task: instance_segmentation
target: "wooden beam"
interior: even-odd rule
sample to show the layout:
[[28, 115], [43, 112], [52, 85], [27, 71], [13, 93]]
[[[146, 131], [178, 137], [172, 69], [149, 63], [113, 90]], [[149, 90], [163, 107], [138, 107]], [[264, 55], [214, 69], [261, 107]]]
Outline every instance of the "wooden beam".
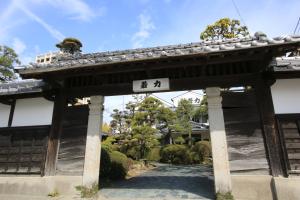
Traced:
[[[239, 74], [235, 75], [231, 75], [203, 77], [186, 78], [176, 79], [170, 79], [170, 87], [171, 87], [169, 91], [174, 91], [191, 90], [204, 88], [209, 87], [217, 87], [215, 86], [224, 87], [228, 87], [253, 85], [255, 78], [254, 74]], [[111, 96], [116, 95], [124, 95], [133, 94], [132, 86], [132, 82], [128, 83], [110, 84], [105, 84], [97, 86], [90, 86], [69, 88], [65, 88], [65, 94], [70, 98], [76, 98], [97, 95]]]
[[47, 152], [45, 164], [45, 170], [44, 175], [48, 176], [52, 176], [55, 175], [56, 166], [58, 149], [59, 145], [60, 138], [62, 131], [62, 125], [64, 113], [66, 106], [66, 97], [64, 93], [60, 90], [61, 91], [58, 91], [55, 97], [53, 113], [52, 120], [52, 124], [50, 130], [48, 141]]
[[12, 101], [10, 111], [8, 123], [8, 127], [11, 127], [13, 119], [16, 102], [16, 99], [12, 99], [14, 100]]
[[280, 138], [278, 132], [273, 104], [271, 93], [270, 85], [271, 81], [261, 75], [256, 79], [255, 90], [257, 103], [260, 115], [261, 126], [265, 144], [266, 152], [268, 159], [271, 172], [272, 176], [285, 176], [284, 169], [283, 161], [284, 163], [283, 153], [281, 149], [281, 145]]

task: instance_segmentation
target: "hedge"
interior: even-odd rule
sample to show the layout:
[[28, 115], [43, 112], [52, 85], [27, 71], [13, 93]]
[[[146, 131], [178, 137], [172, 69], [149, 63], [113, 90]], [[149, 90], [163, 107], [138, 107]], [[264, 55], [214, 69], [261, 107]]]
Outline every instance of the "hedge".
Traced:
[[184, 146], [186, 145], [181, 145], [176, 144], [172, 145], [168, 145], [162, 149], [161, 154], [161, 161], [166, 163], [179, 164], [191, 164], [192, 162], [191, 158], [190, 157], [190, 153], [188, 147]]
[[132, 160], [128, 158], [127, 157], [126, 155], [120, 152], [116, 151], [110, 151], [106, 148], [101, 148], [100, 177], [105, 178], [112, 179], [110, 180], [124, 179], [129, 169], [132, 164]]

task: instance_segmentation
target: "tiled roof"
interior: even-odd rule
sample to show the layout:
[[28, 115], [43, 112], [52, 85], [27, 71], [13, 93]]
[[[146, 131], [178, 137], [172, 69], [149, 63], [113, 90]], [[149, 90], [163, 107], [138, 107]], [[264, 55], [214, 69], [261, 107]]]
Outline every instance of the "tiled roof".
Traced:
[[300, 36], [293, 36], [277, 37], [269, 40], [264, 33], [257, 32], [254, 37], [236, 38], [230, 39], [203, 41], [196, 43], [162, 46], [150, 48], [145, 48], [116, 51], [96, 53], [80, 54], [81, 53], [72, 55], [68, 54], [63, 54], [51, 63], [31, 63], [18, 71], [22, 74], [33, 72], [41, 72], [54, 71], [66, 69], [77, 68], [94, 65], [99, 66], [111, 63], [121, 63], [133, 61], [156, 59], [163, 57], [173, 57], [185, 55], [190, 55], [203, 53], [204, 54], [242, 49], [254, 48], [264, 46], [268, 46], [289, 43], [300, 43]]
[[275, 59], [272, 65], [273, 65], [274, 71], [300, 71], [300, 56], [297, 56], [293, 57], [279, 57]]
[[32, 80], [28, 80], [12, 81], [14, 82], [0, 84], [0, 96], [9, 95], [20, 94], [29, 93], [33, 93], [42, 92], [42, 87], [46, 84], [41, 80], [36, 80], [30, 79]]

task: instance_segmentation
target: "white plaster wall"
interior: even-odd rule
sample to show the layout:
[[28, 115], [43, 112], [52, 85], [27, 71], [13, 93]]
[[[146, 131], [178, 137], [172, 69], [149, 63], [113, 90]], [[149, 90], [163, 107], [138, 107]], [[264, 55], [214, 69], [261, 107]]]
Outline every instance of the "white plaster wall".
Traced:
[[2, 104], [0, 102], [0, 127], [7, 127], [10, 113], [10, 108], [12, 108], [8, 105]]
[[53, 102], [47, 100], [43, 98], [27, 98], [25, 99], [17, 99], [16, 104], [15, 110], [12, 123], [12, 126], [23, 126], [42, 125], [47, 125], [51, 124], [52, 120], [53, 106]]
[[271, 89], [273, 101], [275, 112], [276, 114], [291, 113], [300, 113], [300, 79], [279, 79], [272, 85]]

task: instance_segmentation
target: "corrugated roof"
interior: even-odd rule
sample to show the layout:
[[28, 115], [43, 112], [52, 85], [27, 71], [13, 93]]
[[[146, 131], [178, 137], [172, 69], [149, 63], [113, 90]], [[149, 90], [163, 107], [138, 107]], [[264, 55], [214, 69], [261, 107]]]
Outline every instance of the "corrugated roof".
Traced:
[[81, 54], [63, 54], [51, 63], [30, 63], [18, 71], [22, 74], [40, 72], [56, 71], [60, 70], [76, 68], [80, 68], [88, 66], [99, 66], [111, 63], [119, 63], [156, 59], [163, 57], [174, 57], [186, 55], [205, 54], [242, 49], [256, 48], [256, 47], [276, 45], [280, 44], [300, 42], [300, 36], [293, 36], [277, 37], [272, 39], [268, 39], [265, 34], [259, 32], [253, 37], [237, 38], [218, 40], [200, 41], [202, 42], [175, 45], [163, 46], [148, 48], [132, 49], [128, 50]]

